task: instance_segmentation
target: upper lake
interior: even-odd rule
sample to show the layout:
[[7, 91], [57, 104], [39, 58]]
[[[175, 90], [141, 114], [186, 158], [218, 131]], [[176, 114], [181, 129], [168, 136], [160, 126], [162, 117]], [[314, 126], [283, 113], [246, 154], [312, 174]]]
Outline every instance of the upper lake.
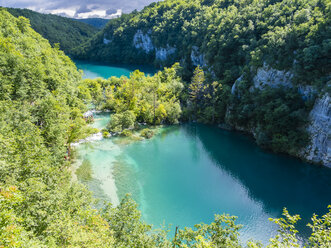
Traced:
[[[285, 206], [291, 214], [300, 214], [302, 218], [299, 222], [298, 226], [303, 238], [309, 236], [309, 229], [306, 225], [314, 213], [321, 215], [327, 212], [327, 207], [331, 202], [331, 169], [319, 166], [311, 165], [291, 157], [273, 154], [265, 151], [258, 147], [251, 138], [239, 133], [226, 131], [210, 125], [192, 124], [180, 125], [160, 128], [157, 134], [149, 140], [131, 142], [125, 138], [111, 138], [82, 144], [77, 147], [80, 162], [87, 160], [91, 163], [93, 171], [93, 180], [85, 182], [94, 193], [96, 197], [116, 203], [127, 193], [131, 193], [139, 205], [144, 220], [158, 227], [162, 224], [177, 226], [181, 228], [202, 222], [209, 223], [213, 220], [214, 214], [226, 213], [232, 215], [238, 216], [238, 223], [245, 225], [240, 232], [244, 241], [250, 238], [267, 242], [270, 237], [276, 234], [277, 226], [267, 219], [280, 217]], [[95, 115], [95, 127], [100, 128], [104, 127], [110, 118], [110, 113], [100, 113]], [[97, 73], [96, 66], [81, 62], [77, 66], [82, 69]], [[119, 68], [116, 75], [121, 74], [125, 68]], [[113, 73], [114, 67], [109, 67], [109, 74]], [[108, 66], [101, 66], [106, 72]]]
[[128, 65], [124, 66], [124, 65], [120, 66], [116, 65], [105, 65], [98, 63], [84, 61], [78, 60], [74, 61], [78, 69], [83, 70], [84, 73], [83, 76], [84, 79], [88, 78], [92, 79], [100, 77], [102, 78], [106, 78], [106, 79], [112, 76], [120, 77], [123, 76], [129, 77], [131, 72], [132, 72], [137, 69], [147, 74], [154, 74], [156, 71], [156, 69], [150, 66], [139, 66]]

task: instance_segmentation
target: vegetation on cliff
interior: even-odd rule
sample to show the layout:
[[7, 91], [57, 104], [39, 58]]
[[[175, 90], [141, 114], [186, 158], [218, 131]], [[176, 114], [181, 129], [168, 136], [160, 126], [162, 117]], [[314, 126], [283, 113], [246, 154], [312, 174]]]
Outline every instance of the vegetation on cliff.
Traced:
[[31, 26], [34, 30], [40, 34], [46, 39], [54, 46], [54, 44], [59, 43], [59, 47], [67, 54], [71, 53], [73, 49], [79, 46], [90, 38], [98, 32], [97, 28], [86, 23], [76, 21], [72, 19], [51, 14], [44, 14], [36, 12], [31, 10], [25, 9], [10, 8], [6, 8], [6, 10], [16, 17], [22, 16], [30, 20]]
[[[193, 47], [197, 47], [200, 54], [204, 55], [204, 60], [217, 79], [221, 80], [226, 84], [231, 84], [243, 74], [245, 67], [259, 68], [264, 62], [278, 69], [290, 69], [294, 71], [295, 77], [294, 82], [309, 84], [324, 84], [331, 67], [329, 58], [331, 57], [330, 31], [330, 4], [328, 0], [265, 0], [261, 1], [249, 0], [209, 0], [205, 1], [195, 0], [173, 0], [154, 3], [139, 12], [134, 12], [110, 21], [104, 30], [83, 46], [76, 50], [77, 55], [82, 58], [87, 58], [106, 62], [149, 63], [160, 62], [168, 66], [183, 59], [182, 65], [185, 70], [185, 75], [191, 75], [195, 66], [191, 56]], [[168, 57], [166, 61], [157, 61], [155, 50], [151, 49], [147, 52], [141, 48], [136, 48], [133, 41], [138, 30], [149, 37], [154, 48], [165, 48], [172, 47], [176, 49], [176, 53]], [[112, 42], [104, 44], [104, 38]]]
[[[331, 53], [331, 6], [328, 0], [265, 0], [261, 1], [249, 0], [211, 0], [205, 1], [171, 0], [154, 3], [146, 7], [140, 12], [135, 12], [110, 21], [103, 31], [74, 51], [75, 56], [104, 62], [149, 63], [156, 65], [170, 65], [179, 60], [182, 68], [181, 75], [186, 84], [182, 98], [183, 119], [219, 124], [225, 123], [233, 128], [245, 131], [253, 134], [258, 144], [273, 151], [296, 154], [310, 142], [305, 126], [308, 122], [308, 114], [318, 93], [329, 90], [331, 67], [330, 61]], [[288, 86], [281, 87], [272, 81], [262, 90], [255, 85], [254, 78], [258, 69], [269, 65], [280, 73], [289, 72]], [[308, 96], [298, 87], [308, 86], [312, 89]], [[195, 77], [199, 74], [204, 74], [198, 83]], [[198, 64], [199, 73], [192, 74]], [[235, 91], [231, 89], [236, 81]], [[166, 56], [160, 56], [161, 51]]]

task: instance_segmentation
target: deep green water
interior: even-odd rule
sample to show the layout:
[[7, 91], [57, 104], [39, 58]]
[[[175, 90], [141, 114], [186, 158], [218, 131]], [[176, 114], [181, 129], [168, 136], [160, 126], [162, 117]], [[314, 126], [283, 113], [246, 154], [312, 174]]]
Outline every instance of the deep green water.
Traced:
[[[180, 227], [189, 226], [202, 222], [208, 223], [213, 220], [213, 215], [225, 213], [238, 216], [238, 223], [245, 225], [241, 231], [242, 241], [252, 238], [266, 242], [270, 237], [275, 235], [276, 226], [267, 219], [281, 216], [283, 207], [287, 207], [291, 214], [300, 214], [302, 219], [299, 223], [299, 229], [306, 238], [310, 231], [305, 227], [313, 213], [320, 215], [327, 212], [327, 205], [331, 203], [331, 169], [310, 165], [293, 158], [272, 154], [261, 150], [250, 138], [238, 133], [225, 131], [213, 126], [194, 124], [186, 124], [179, 126], [174, 126], [161, 128], [158, 134], [150, 140], [131, 142], [124, 138], [113, 138], [82, 144], [78, 147], [78, 153], [82, 162], [85, 158], [92, 163], [93, 173], [93, 180], [86, 183], [97, 197], [117, 204], [120, 198], [130, 192], [139, 205], [144, 220], [158, 228], [162, 223]], [[100, 128], [109, 120], [109, 113], [96, 114], [94, 126]]]

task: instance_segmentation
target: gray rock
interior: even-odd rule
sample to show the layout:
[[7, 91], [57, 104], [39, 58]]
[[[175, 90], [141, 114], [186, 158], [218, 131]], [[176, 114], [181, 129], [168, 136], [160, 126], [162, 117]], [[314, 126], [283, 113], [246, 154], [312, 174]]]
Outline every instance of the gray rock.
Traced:
[[243, 76], [242, 74], [235, 82], [232, 87], [231, 90], [231, 94], [234, 95], [235, 95], [237, 91], [237, 87], [242, 80]]
[[306, 101], [307, 100], [309, 100], [313, 99], [313, 98], [317, 93], [316, 89], [312, 86], [308, 85], [299, 85], [298, 87], [298, 91], [301, 96], [302, 94], [302, 99]]
[[147, 53], [149, 53], [153, 51], [154, 50], [154, 46], [150, 37], [149, 34], [145, 34], [140, 30], [138, 30], [134, 36], [133, 40], [133, 44], [135, 48], [144, 50]]
[[105, 34], [103, 40], [103, 44], [107, 45], [107, 44], [111, 43], [111, 40], [106, 38]]
[[310, 135], [310, 144], [301, 152], [301, 156], [307, 160], [316, 163], [321, 163], [326, 166], [331, 167], [331, 97], [326, 92], [322, 97], [317, 99], [313, 108], [309, 116], [310, 120], [310, 124], [308, 128], [308, 131]]
[[251, 87], [253, 87], [261, 90], [265, 88], [266, 86], [275, 87], [283, 86], [285, 87], [292, 88], [293, 86], [291, 81], [294, 75], [290, 72], [277, 70], [270, 67], [265, 64], [264, 65], [264, 66], [258, 69], [256, 74], [254, 78], [253, 77], [254, 86]]
[[168, 56], [169, 56], [175, 53], [176, 52], [176, 48], [168, 46], [167, 48], [156, 48], [155, 51], [155, 56], [157, 60], [163, 61], [167, 60]]
[[197, 46], [193, 46], [192, 48], [191, 55], [191, 60], [193, 65], [196, 66], [206, 67], [207, 65], [207, 63], [206, 63], [204, 55], [199, 52], [199, 48]]

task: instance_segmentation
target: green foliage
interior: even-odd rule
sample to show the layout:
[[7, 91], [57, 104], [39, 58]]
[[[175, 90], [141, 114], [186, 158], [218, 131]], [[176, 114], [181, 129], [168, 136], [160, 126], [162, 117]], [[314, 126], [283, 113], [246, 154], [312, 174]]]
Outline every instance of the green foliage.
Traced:
[[127, 110], [125, 112], [121, 113], [113, 114], [111, 117], [111, 119], [108, 125], [109, 130], [116, 133], [121, 132], [125, 129], [131, 129], [135, 126], [134, 125], [136, 118], [135, 113], [134, 115], [133, 111]]
[[[99, 33], [74, 52], [76, 56], [105, 62], [146, 63], [160, 64], [155, 55], [154, 50], [147, 53], [142, 49], [137, 49], [132, 45], [134, 36], [138, 30], [149, 35], [154, 46], [160, 48], [175, 47], [177, 52], [161, 64], [168, 66], [179, 60], [184, 68], [185, 79], [189, 79], [194, 66], [191, 57], [193, 47], [198, 47], [198, 51], [204, 55], [208, 67], [215, 75], [217, 80], [223, 80], [222, 84], [231, 84], [241, 75], [246, 64], [256, 68], [260, 67], [264, 62], [278, 69], [291, 69], [295, 75], [294, 81], [303, 84], [315, 84], [323, 87], [330, 72], [331, 42], [331, 31], [330, 4], [328, 0], [279, 0], [275, 1], [265, 0], [256, 1], [250, 0], [210, 0], [206, 1], [194, 0], [167, 0], [152, 4], [141, 11], [123, 15], [119, 18], [110, 21], [103, 31]], [[108, 44], [103, 43], [104, 37], [112, 41]]]
[[154, 131], [150, 129], [146, 128], [142, 130], [141, 129], [140, 135], [145, 138], [148, 139], [152, 138], [154, 135]]
[[191, 82], [188, 86], [188, 95], [183, 95], [183, 101], [188, 103], [185, 110], [184, 114], [184, 118], [189, 119], [194, 119], [204, 123], [217, 123], [224, 122], [227, 108], [230, 102], [230, 87], [226, 85], [222, 85], [220, 82], [214, 81], [210, 83], [205, 77], [204, 71], [198, 66], [195, 70]]
[[[292, 81], [294, 88], [300, 85], [310, 85], [318, 92], [326, 91], [331, 70], [331, 13], [331, 6], [328, 0], [279, 0], [275, 1], [265, 0], [258, 1], [248, 0], [210, 0], [206, 1], [190, 0], [167, 0], [154, 3], [139, 12], [135, 12], [110, 21], [103, 30], [75, 51], [76, 56], [105, 62], [146, 63], [168, 66], [180, 60], [182, 68], [181, 73], [184, 80], [189, 82], [180, 98], [182, 105], [147, 104], [141, 108], [144, 112], [137, 116], [137, 121], [152, 124], [160, 124], [166, 117], [172, 123], [178, 120], [179, 106], [183, 109], [183, 120], [194, 120], [206, 123], [226, 123], [254, 134], [258, 144], [273, 151], [294, 154], [307, 143], [307, 134], [304, 129], [310, 107], [301, 100], [298, 94], [290, 89], [269, 90], [251, 93], [250, 87], [256, 71], [265, 64], [279, 70], [290, 71], [293, 75]], [[148, 52], [143, 49], [134, 47], [133, 42], [137, 30], [149, 36], [155, 48]], [[166, 60], [161, 62], [155, 57], [157, 48], [175, 47], [177, 51]], [[233, 99], [230, 88], [239, 77], [244, 78], [238, 87], [242, 91], [238, 99]], [[196, 63], [193, 58], [194, 50], [206, 60], [194, 70]], [[107, 102], [109, 108], [116, 108], [117, 103], [111, 96]], [[110, 40], [110, 44], [104, 44], [104, 38]], [[157, 80], [150, 84], [158, 85]], [[204, 66], [205, 72], [199, 66]], [[174, 113], [170, 118], [169, 113]]]
[[145, 248], [154, 247], [171, 247], [171, 243], [167, 239], [165, 231], [156, 231], [152, 230], [152, 226], [144, 223], [141, 219], [141, 213], [137, 209], [137, 205], [128, 195], [123, 198], [120, 205], [115, 208], [108, 206], [103, 210], [102, 214], [103, 218], [107, 220], [110, 230], [112, 230], [115, 241], [114, 247], [118, 247], [122, 248], [127, 247], [147, 247]]
[[104, 138], [108, 138], [110, 135], [110, 133], [106, 130], [104, 130], [103, 129], [102, 134]]
[[72, 61], [57, 49], [52, 48], [48, 42], [30, 28], [28, 20], [22, 17], [16, 19], [3, 9], [0, 9], [0, 106], [0, 234], [0, 247], [94, 247], [111, 246], [113, 241], [105, 223], [97, 213], [91, 207], [92, 200], [89, 193], [79, 184], [70, 182], [69, 162], [65, 159], [71, 143], [90, 134], [88, 129], [81, 113], [87, 109], [79, 97], [77, 87], [81, 77]]
[[176, 246], [181, 247], [229, 247], [238, 248], [242, 247], [240, 244], [238, 231], [243, 227], [235, 224], [236, 217], [227, 215], [216, 215], [213, 223], [209, 224], [201, 224], [195, 225], [195, 230], [190, 228], [186, 228], [183, 230], [179, 230], [178, 237], [174, 242]]
[[268, 88], [261, 91], [258, 90], [252, 93], [248, 91], [240, 96], [240, 98], [234, 97], [232, 99], [231, 115], [228, 116], [230, 123], [249, 129], [255, 129], [255, 137], [258, 144], [263, 147], [271, 149], [277, 152], [283, 152], [293, 154], [295, 154], [299, 149], [307, 144], [308, 138], [304, 125], [306, 124], [308, 117], [308, 111], [302, 98], [296, 89]]
[[130, 130], [126, 130], [128, 129], [125, 130], [121, 132], [121, 136], [130, 137], [133, 135], [132, 131]]
[[85, 23], [90, 25], [96, 28], [100, 29], [104, 27], [105, 27], [105, 26], [109, 21], [109, 19], [97, 18], [86, 18], [84, 19], [73, 19], [76, 21]]
[[306, 247], [319, 247], [323, 248], [330, 247], [331, 245], [331, 230], [330, 232], [331, 226], [331, 204], [329, 207], [329, 212], [320, 218], [315, 214], [313, 215], [312, 219], [312, 223], [307, 225], [312, 229], [312, 234], [310, 238], [309, 239], [308, 246]]
[[178, 74], [179, 66], [176, 64], [170, 68], [166, 68], [153, 76], [146, 76], [141, 72], [137, 70], [131, 74], [130, 78], [123, 77], [119, 78], [112, 77], [107, 80], [102, 79], [84, 80], [79, 86], [79, 94], [87, 102], [92, 102], [97, 108], [110, 110], [115, 113], [111, 115], [111, 119], [108, 128], [111, 132], [119, 133], [126, 129], [133, 129], [135, 122], [157, 125], [162, 123], [169, 124], [177, 123], [181, 115], [181, 108], [179, 99], [183, 86], [182, 82]]
[[31, 27], [37, 32], [50, 42], [53, 46], [59, 43], [60, 49], [69, 54], [70, 54], [73, 49], [78, 46], [85, 42], [90, 38], [97, 33], [98, 29], [90, 25], [72, 19], [51, 14], [43, 14], [30, 10], [26, 9], [6, 8], [7, 11], [16, 17], [22, 16], [29, 19], [31, 23]]

